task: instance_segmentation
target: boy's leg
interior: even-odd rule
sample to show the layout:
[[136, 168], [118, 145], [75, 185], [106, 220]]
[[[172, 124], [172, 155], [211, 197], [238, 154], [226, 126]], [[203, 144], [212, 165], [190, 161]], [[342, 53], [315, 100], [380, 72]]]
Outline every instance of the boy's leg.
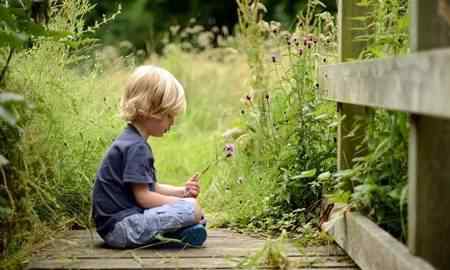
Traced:
[[169, 232], [165, 234], [164, 233], [164, 237], [180, 240], [184, 243], [190, 245], [188, 246], [198, 247], [202, 246], [205, 241], [206, 241], [207, 235], [205, 225], [201, 224], [197, 224], [186, 227], [185, 227], [174, 232]]
[[205, 226], [198, 224], [199, 219], [198, 214], [198, 205], [194, 204], [188, 200], [180, 200], [175, 203], [162, 206], [157, 212], [160, 219], [160, 231], [165, 238], [174, 238], [179, 240], [192, 246], [201, 246], [206, 239], [207, 235]]
[[[178, 200], [177, 202], [153, 208], [147, 209], [141, 214], [132, 215], [125, 218], [116, 224], [114, 230], [105, 237], [105, 241], [108, 245], [119, 248], [135, 247], [140, 246], [147, 245], [155, 241], [155, 236], [159, 233], [173, 232], [186, 227], [196, 224], [196, 212], [195, 205], [185, 200]], [[206, 239], [206, 230], [204, 239]]]

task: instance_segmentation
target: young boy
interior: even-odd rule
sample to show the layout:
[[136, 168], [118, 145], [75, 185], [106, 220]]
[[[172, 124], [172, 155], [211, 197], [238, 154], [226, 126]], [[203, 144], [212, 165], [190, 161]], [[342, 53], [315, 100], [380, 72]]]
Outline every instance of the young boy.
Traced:
[[129, 123], [121, 135], [113, 142], [106, 154], [97, 172], [93, 193], [93, 215], [98, 233], [108, 245], [118, 248], [125, 248], [141, 246], [153, 242], [157, 234], [169, 233], [171, 237], [175, 237], [192, 246], [201, 246], [206, 239], [206, 230], [202, 224], [202, 211], [196, 198], [200, 191], [197, 174], [186, 181], [184, 188], [161, 184], [157, 181], [153, 153], [146, 140], [151, 136], [161, 137], [169, 130], [178, 114], [184, 112], [186, 105], [184, 90], [180, 83], [167, 71], [158, 67], [148, 65], [138, 67], [130, 77], [120, 104], [121, 117]]

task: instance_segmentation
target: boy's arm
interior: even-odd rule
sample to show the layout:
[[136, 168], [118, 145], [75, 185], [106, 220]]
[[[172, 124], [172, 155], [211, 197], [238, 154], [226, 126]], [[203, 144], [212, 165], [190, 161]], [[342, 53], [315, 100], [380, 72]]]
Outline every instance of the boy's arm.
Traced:
[[178, 200], [179, 198], [173, 196], [161, 194], [157, 192], [150, 191], [148, 187], [148, 184], [143, 184], [133, 183], [132, 186], [132, 190], [137, 203], [140, 207], [145, 208], [151, 208], [160, 206], [164, 204], [172, 203]]
[[155, 183], [155, 191], [158, 193], [169, 196], [173, 196], [182, 198], [185, 197], [186, 193], [185, 192], [185, 187], [172, 186], [172, 185], [165, 184]]
[[199, 179], [199, 175], [195, 174], [187, 180], [184, 186], [175, 186], [164, 184], [155, 183], [155, 191], [161, 194], [165, 195], [178, 197], [183, 198], [188, 197], [192, 197], [196, 198], [200, 192]]

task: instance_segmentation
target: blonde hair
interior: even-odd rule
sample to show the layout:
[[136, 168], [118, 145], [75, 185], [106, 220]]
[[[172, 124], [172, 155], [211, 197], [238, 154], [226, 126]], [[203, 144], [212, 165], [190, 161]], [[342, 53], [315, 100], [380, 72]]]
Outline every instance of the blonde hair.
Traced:
[[136, 68], [129, 78], [125, 91], [120, 102], [120, 114], [123, 119], [127, 121], [134, 121], [139, 113], [147, 116], [160, 117], [166, 114], [174, 116], [185, 111], [186, 105], [186, 101], [183, 87], [173, 75], [166, 70], [162, 68], [150, 65], [145, 65]]

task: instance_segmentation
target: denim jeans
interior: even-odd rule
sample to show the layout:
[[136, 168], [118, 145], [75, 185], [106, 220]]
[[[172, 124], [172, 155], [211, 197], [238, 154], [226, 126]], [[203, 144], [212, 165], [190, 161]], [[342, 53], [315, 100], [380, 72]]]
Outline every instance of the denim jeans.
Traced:
[[187, 201], [181, 199], [173, 203], [164, 205], [157, 207], [147, 209], [142, 213], [131, 215], [116, 223], [113, 230], [105, 236], [104, 241], [110, 246], [117, 248], [130, 248], [145, 245], [150, 243], [158, 233], [163, 233], [177, 230], [183, 227], [189, 226], [195, 224], [195, 212], [194, 205]]

